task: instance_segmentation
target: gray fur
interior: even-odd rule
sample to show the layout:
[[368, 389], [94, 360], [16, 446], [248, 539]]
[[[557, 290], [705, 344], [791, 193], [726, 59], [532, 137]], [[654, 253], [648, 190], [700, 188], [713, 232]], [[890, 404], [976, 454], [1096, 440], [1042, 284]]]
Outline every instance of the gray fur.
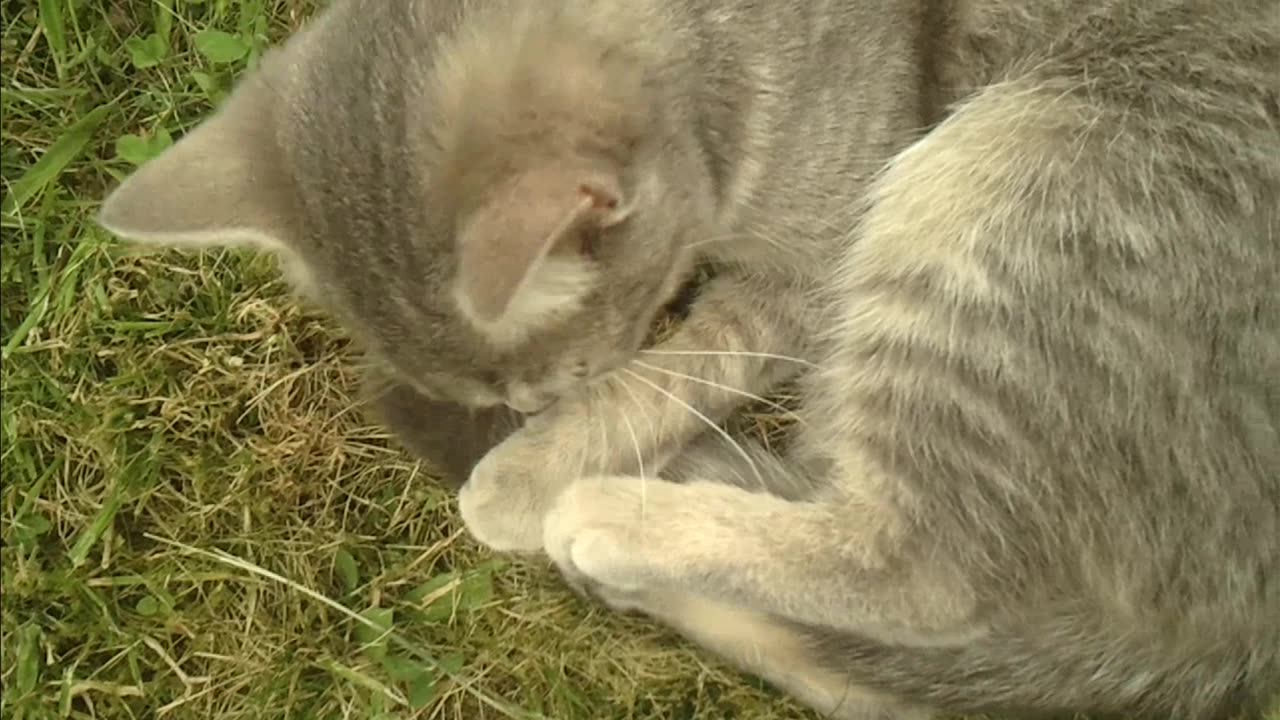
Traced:
[[404, 448], [417, 457], [429, 462], [441, 482], [452, 489], [458, 489], [465, 483], [476, 463], [493, 447], [517, 430], [524, 420], [519, 414], [503, 406], [472, 408], [422, 394], [411, 384], [383, 378], [374, 373], [367, 381], [367, 402], [374, 417], [391, 432]]
[[[1280, 686], [1280, 4], [1270, 0], [936, 0], [521, 2], [499, 0], [350, 0], [338, 3], [249, 77], [221, 112], [124, 184], [103, 206], [103, 224], [124, 236], [168, 244], [255, 241], [291, 259], [300, 283], [326, 302], [403, 381], [431, 395], [476, 406], [549, 407], [481, 458], [460, 494], [460, 512], [475, 537], [496, 549], [548, 552], [568, 577], [617, 607], [647, 612], [838, 718], [912, 720], [943, 711], [1042, 714], [1074, 711], [1213, 720], [1241, 712], [1255, 718]], [[783, 459], [707, 430], [746, 402], [797, 378], [803, 388], [794, 449]], [[683, 324], [653, 352], [637, 352], [650, 321], [698, 261], [719, 267]]]

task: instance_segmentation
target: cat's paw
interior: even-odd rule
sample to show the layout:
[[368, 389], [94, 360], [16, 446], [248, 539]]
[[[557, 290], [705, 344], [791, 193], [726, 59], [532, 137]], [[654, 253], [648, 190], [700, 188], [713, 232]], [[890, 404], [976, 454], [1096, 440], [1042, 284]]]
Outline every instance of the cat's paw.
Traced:
[[[545, 519], [543, 543], [549, 556], [571, 582], [584, 580], [603, 586], [617, 596], [642, 592], [656, 579], [653, 559], [662, 552], [654, 518], [662, 516], [663, 499], [648, 496], [643, 478], [607, 476], [579, 479], [562, 493]], [[664, 483], [648, 481], [656, 486]]]
[[477, 463], [459, 494], [459, 511], [470, 533], [482, 544], [499, 551], [534, 552], [543, 549], [543, 521], [562, 491], [586, 473], [598, 472], [614, 464], [614, 457], [598, 445], [598, 430], [584, 404], [563, 398], [554, 409], [527, 419], [523, 427], [494, 447]]
[[543, 548], [543, 519], [556, 495], [568, 478], [556, 477], [543, 460], [522, 444], [508, 441], [491, 451], [477, 463], [470, 476], [459, 492], [458, 498], [460, 514], [469, 533], [480, 543], [492, 549], [507, 552], [537, 552]]
[[615, 589], [594, 581], [584, 576], [561, 573], [570, 590], [587, 602], [600, 604], [612, 611], [622, 614], [652, 614], [653, 608], [651, 599], [653, 594], [646, 591], [628, 592]]
[[646, 591], [624, 591], [601, 584], [594, 584], [588, 591], [589, 597], [614, 612], [626, 615], [655, 615], [655, 609], [653, 598], [653, 593]]

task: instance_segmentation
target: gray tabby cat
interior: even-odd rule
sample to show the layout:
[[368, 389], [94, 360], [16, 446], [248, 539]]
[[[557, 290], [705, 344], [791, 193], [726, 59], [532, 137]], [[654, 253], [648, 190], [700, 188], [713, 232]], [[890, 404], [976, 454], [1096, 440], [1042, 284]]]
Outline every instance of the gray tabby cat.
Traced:
[[[1260, 713], [1280, 684], [1280, 4], [1274, 0], [843, 0], [762, 2], [754, 0], [349, 0], [336, 4], [248, 76], [218, 113], [124, 183], [101, 209], [103, 225], [126, 238], [187, 247], [239, 241], [271, 249], [403, 380], [433, 398], [537, 413], [480, 460], [460, 494], [461, 517], [478, 540], [498, 550], [545, 551], [567, 575], [615, 605], [651, 614], [838, 719], [928, 719], [941, 712], [1088, 712], [1199, 720]], [[799, 376], [804, 389], [795, 449], [781, 459], [707, 429], [747, 401]], [[649, 322], [698, 261], [719, 266], [679, 329], [653, 351], [638, 351]]]

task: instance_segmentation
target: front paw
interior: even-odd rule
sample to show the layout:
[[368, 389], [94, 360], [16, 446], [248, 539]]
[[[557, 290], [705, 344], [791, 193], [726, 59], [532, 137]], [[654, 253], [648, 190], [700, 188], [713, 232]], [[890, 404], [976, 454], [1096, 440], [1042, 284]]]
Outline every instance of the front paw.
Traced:
[[602, 586], [615, 594], [631, 594], [644, 590], [654, 579], [655, 567], [651, 560], [661, 550], [652, 513], [661, 513], [661, 502], [652, 503], [645, 490], [645, 483], [660, 484], [643, 478], [613, 476], [580, 479], [562, 493], [545, 519], [543, 544], [552, 560], [571, 583]]
[[460, 514], [470, 534], [481, 544], [498, 551], [534, 553], [543, 548], [543, 518], [564, 483], [570, 479], [547, 471], [547, 464], [530, 449], [523, 446], [513, 437], [490, 452], [477, 464], [458, 494]]
[[654, 597], [662, 597], [662, 594], [645, 591], [627, 592], [592, 581], [582, 577], [576, 578], [565, 576], [568, 587], [586, 602], [599, 604], [611, 611], [620, 614], [632, 614], [653, 615], [659, 605], [655, 605]]

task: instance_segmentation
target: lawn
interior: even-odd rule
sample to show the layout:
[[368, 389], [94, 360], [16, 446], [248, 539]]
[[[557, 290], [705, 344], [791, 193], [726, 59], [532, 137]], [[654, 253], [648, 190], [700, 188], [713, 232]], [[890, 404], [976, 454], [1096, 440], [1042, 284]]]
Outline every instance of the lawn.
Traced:
[[323, 315], [290, 299], [271, 258], [245, 253], [145, 254], [117, 244], [89, 221], [105, 190], [203, 116], [227, 90], [231, 78], [314, 9], [303, 0], [4, 0], [0, 60], [3, 83], [3, 251], [0, 255], [3, 401], [0, 496], [3, 718], [517, 718], [803, 718], [809, 715], [645, 622], [610, 616], [567, 593], [546, 566], [492, 557], [465, 537], [448, 495], [360, 409], [348, 341]]

